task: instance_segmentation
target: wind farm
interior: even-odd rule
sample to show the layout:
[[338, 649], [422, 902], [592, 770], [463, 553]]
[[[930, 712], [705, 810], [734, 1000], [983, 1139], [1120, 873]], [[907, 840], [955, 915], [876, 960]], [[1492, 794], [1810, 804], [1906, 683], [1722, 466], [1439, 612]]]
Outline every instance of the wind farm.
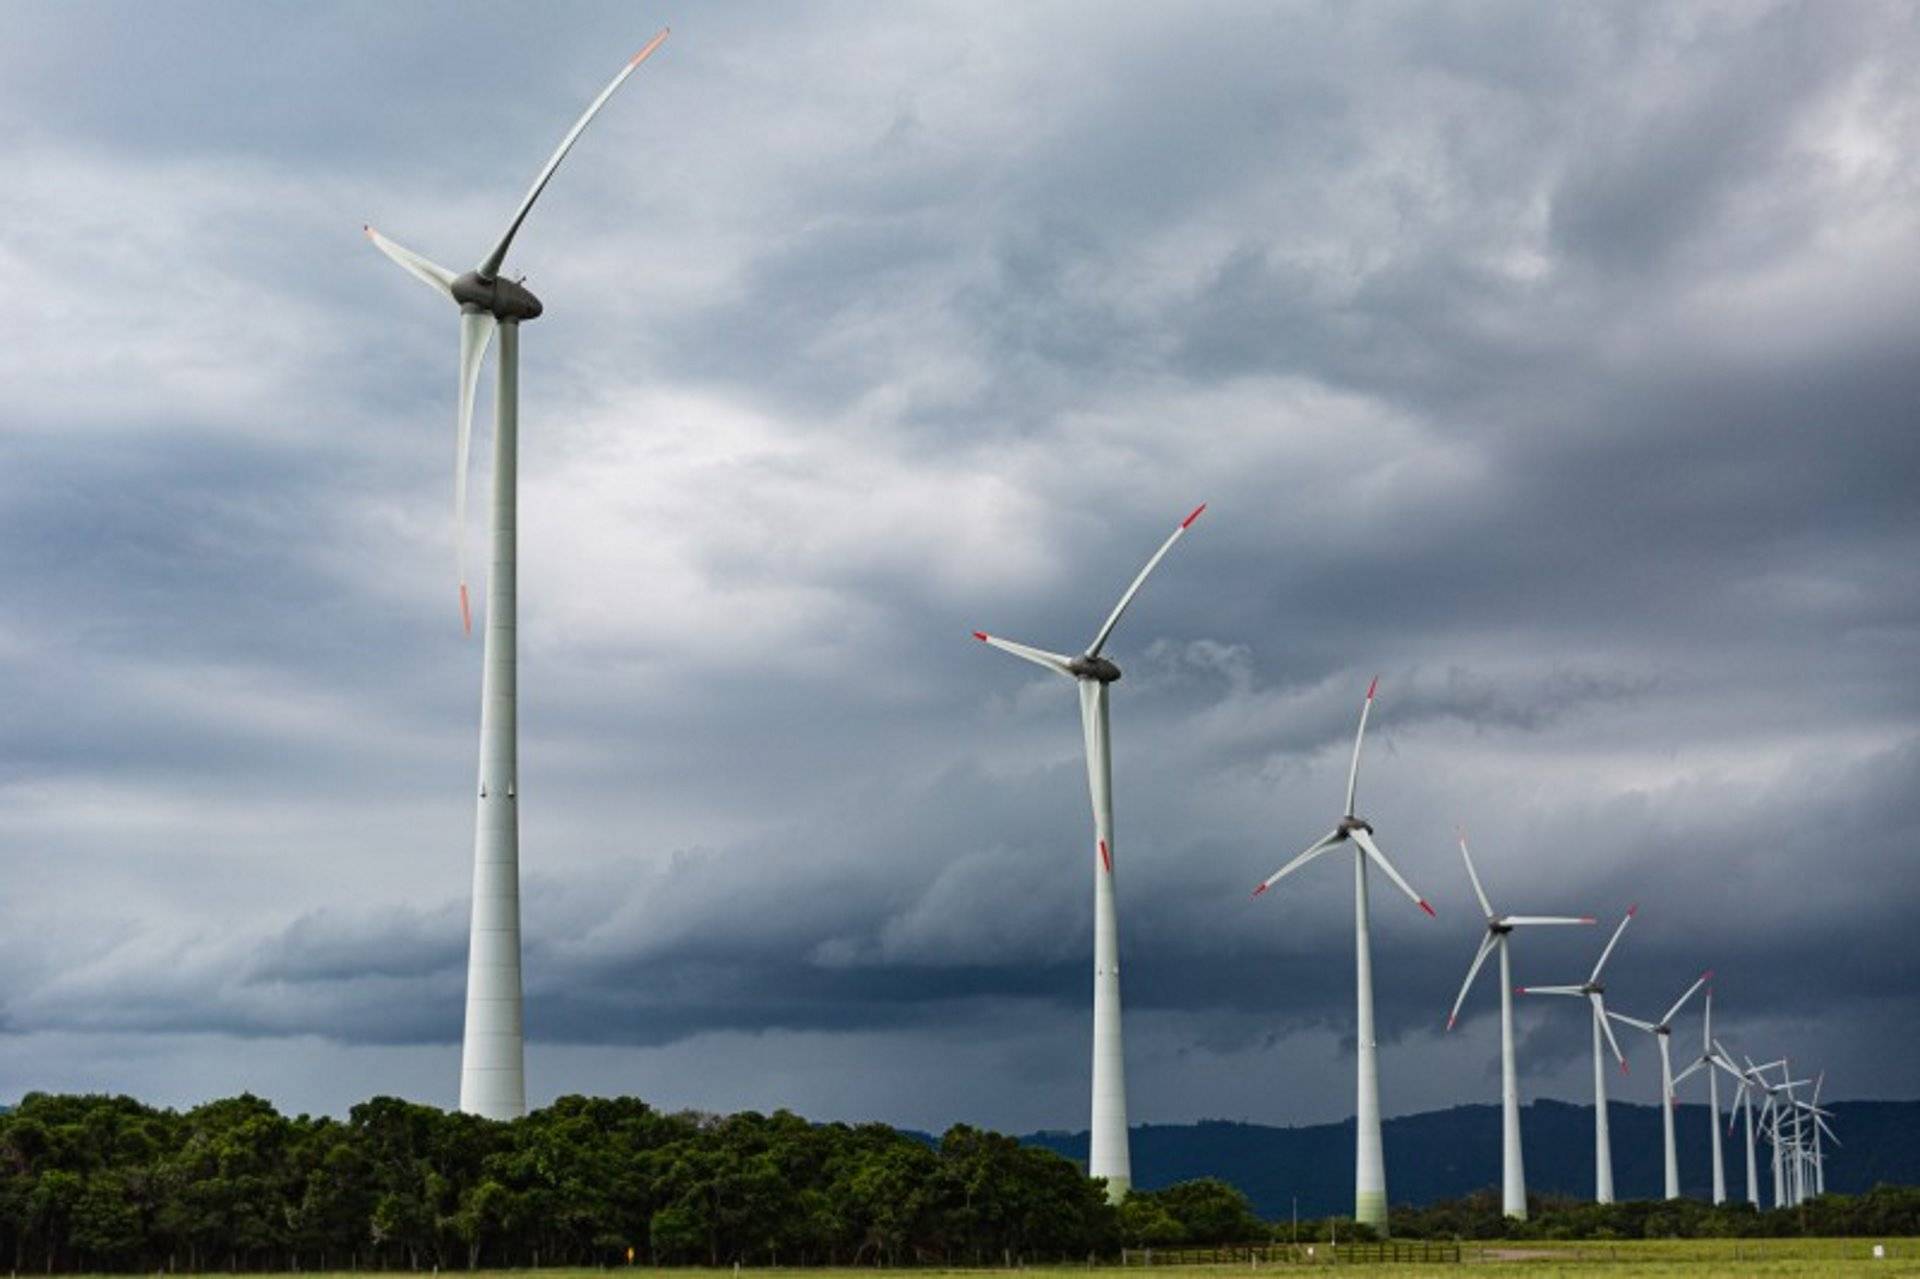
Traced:
[[1920, 1255], [1920, 1060], [1906, 1050], [1920, 881], [1905, 872], [1916, 809], [1914, 368], [1920, 31], [1886, 6], [1670, 2], [1626, 12], [1448, 5], [1090, 10], [1086, 6], [401, 8], [74, 4], [12, 13], [0, 94], [13, 173], [0, 264], [11, 297], [0, 498], [0, 1255], [21, 1274], [468, 1271], [1277, 1268], [1897, 1273]]

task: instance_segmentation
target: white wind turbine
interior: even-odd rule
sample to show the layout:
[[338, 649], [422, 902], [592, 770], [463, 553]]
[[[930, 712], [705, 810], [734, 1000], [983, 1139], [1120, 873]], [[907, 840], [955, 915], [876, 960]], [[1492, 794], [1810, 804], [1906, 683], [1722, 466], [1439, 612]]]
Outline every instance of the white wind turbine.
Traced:
[[[1796, 1081], [1790, 1081], [1788, 1062], [1783, 1058], [1762, 1066], [1756, 1065], [1747, 1057], [1748, 1072], [1756, 1087], [1765, 1095], [1759, 1118], [1771, 1149], [1771, 1166], [1773, 1186], [1772, 1204], [1774, 1208], [1789, 1206], [1792, 1201], [1788, 1189], [1785, 1142], [1787, 1136], [1782, 1130], [1782, 1121], [1786, 1107], [1780, 1096]], [[1768, 1077], [1767, 1072], [1779, 1069], [1784, 1083], [1775, 1084]]]
[[1718, 1107], [1718, 1076], [1715, 1072], [1717, 1048], [1712, 1035], [1712, 990], [1709, 986], [1704, 997], [1702, 1054], [1673, 1078], [1675, 1087], [1697, 1071], [1706, 1069], [1709, 1088], [1709, 1122], [1711, 1130], [1712, 1187], [1712, 1201], [1716, 1206], [1726, 1201], [1726, 1191]]
[[1804, 1104], [1811, 1122], [1812, 1135], [1810, 1155], [1815, 1183], [1813, 1192], [1817, 1195], [1825, 1195], [1823, 1135], [1837, 1147], [1842, 1144], [1825, 1121], [1833, 1113], [1819, 1107], [1819, 1097], [1824, 1081], [1824, 1069], [1816, 1077], [1811, 1103]]
[[1355, 797], [1361, 748], [1378, 681], [1377, 675], [1367, 691], [1353, 750], [1346, 793], [1345, 815], [1331, 831], [1288, 862], [1253, 891], [1255, 897], [1310, 861], [1343, 844], [1353, 844], [1355, 923], [1357, 1090], [1356, 1110], [1355, 1219], [1384, 1234], [1388, 1228], [1388, 1206], [1380, 1119], [1369, 928], [1367, 865], [1371, 860], [1406, 896], [1432, 917], [1435, 913], [1425, 899], [1419, 896], [1374, 843], [1372, 825], [1355, 814]]
[[1503, 1212], [1510, 1218], [1525, 1220], [1527, 1210], [1515, 1052], [1512, 996], [1514, 992], [1511, 973], [1508, 938], [1515, 927], [1594, 924], [1594, 917], [1499, 915], [1493, 908], [1476, 873], [1464, 831], [1459, 832], [1459, 846], [1470, 882], [1487, 921], [1484, 935], [1447, 1020], [1447, 1030], [1452, 1030], [1467, 994], [1490, 952], [1497, 950], [1499, 959], [1503, 1133]]
[[1746, 1195], [1748, 1202], [1757, 1209], [1761, 1206], [1758, 1185], [1755, 1138], [1755, 1122], [1751, 1097], [1756, 1086], [1747, 1072], [1736, 1066], [1724, 1047], [1715, 1041], [1714, 1066], [1732, 1076], [1738, 1085], [1728, 1115], [1728, 1131], [1730, 1135], [1736, 1120], [1735, 1108], [1744, 1116]]
[[1736, 1064], [1733, 1056], [1717, 1038], [1712, 1041], [1711, 1063], [1713, 1067], [1729, 1075], [1736, 1085], [1736, 1091], [1730, 1103], [1727, 1118], [1727, 1132], [1729, 1136], [1743, 1114], [1745, 1122], [1745, 1152], [1746, 1198], [1756, 1209], [1761, 1206], [1757, 1174], [1756, 1151], [1756, 1121], [1752, 1099], [1755, 1092], [1761, 1090], [1763, 1086], [1750, 1064], [1744, 1068]]
[[494, 1119], [514, 1119], [525, 1113], [518, 853], [516, 644], [518, 328], [543, 313], [542, 303], [520, 282], [500, 274], [505, 255], [527, 214], [582, 131], [623, 82], [669, 35], [664, 29], [633, 56], [567, 132], [534, 181], [496, 244], [474, 269], [459, 275], [365, 227], [365, 234], [380, 251], [460, 309], [460, 334], [454, 515], [463, 627], [472, 628], [464, 544], [467, 472], [473, 402], [486, 349], [497, 330], [500, 340], [490, 526], [492, 559], [487, 588], [474, 871], [460, 1109]]
[[1620, 938], [1637, 912], [1636, 905], [1630, 907], [1607, 944], [1587, 980], [1579, 985], [1521, 987], [1518, 993], [1558, 995], [1584, 998], [1588, 1002], [1592, 1023], [1593, 1070], [1595, 1106], [1595, 1202], [1605, 1204], [1614, 1203], [1614, 1197], [1607, 1095], [1603, 1053], [1603, 1045], [1610, 1048], [1623, 1073], [1627, 1072], [1627, 1063], [1609, 1024], [1604, 998], [1605, 988], [1600, 979], [1605, 966]]
[[1109, 703], [1109, 686], [1121, 678], [1121, 671], [1101, 653], [1120, 619], [1151, 572], [1206, 508], [1204, 502], [1183, 520], [1138, 573], [1083, 654], [1075, 657], [1023, 645], [976, 630], [975, 638], [1078, 682], [1095, 833], [1094, 886], [1095, 912], [1094, 1003], [1091, 1116], [1088, 1175], [1106, 1179], [1108, 1197], [1117, 1203], [1131, 1186], [1122, 1043], [1116, 911], [1113, 882], [1114, 848]]
[[1665, 1199], [1680, 1198], [1680, 1190], [1674, 1122], [1674, 1080], [1670, 1050], [1671, 1023], [1695, 992], [1711, 979], [1712, 973], [1709, 969], [1699, 977], [1667, 1011], [1658, 1023], [1651, 1023], [1615, 1012], [1607, 1014], [1616, 1020], [1654, 1035], [1658, 1044], [1662, 1069], [1662, 1106], [1664, 1153], [1664, 1177]]

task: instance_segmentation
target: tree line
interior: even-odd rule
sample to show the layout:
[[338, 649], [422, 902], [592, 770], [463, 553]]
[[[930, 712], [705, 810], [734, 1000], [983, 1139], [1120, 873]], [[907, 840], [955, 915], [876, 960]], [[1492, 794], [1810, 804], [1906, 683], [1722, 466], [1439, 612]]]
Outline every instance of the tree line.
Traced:
[[409, 1269], [622, 1264], [990, 1264], [1107, 1255], [1141, 1232], [1167, 1238], [1249, 1237], [1264, 1230], [1238, 1192], [1217, 1182], [1140, 1197], [1125, 1212], [1108, 1204], [1103, 1183], [1056, 1154], [962, 1124], [932, 1143], [883, 1125], [812, 1124], [790, 1113], [663, 1113], [637, 1099], [569, 1097], [507, 1124], [385, 1097], [354, 1106], [346, 1120], [284, 1116], [266, 1101], [247, 1094], [182, 1111], [149, 1107], [129, 1097], [33, 1095], [0, 1117], [0, 1262], [22, 1272]]
[[[250, 1094], [179, 1111], [151, 1107], [126, 1097], [33, 1094], [0, 1117], [0, 1263], [20, 1272], [136, 1271], [399, 1270], [609, 1265], [1001, 1265], [1113, 1257], [1121, 1248], [1255, 1244], [1289, 1239], [1295, 1225], [1261, 1221], [1238, 1189], [1210, 1177], [1107, 1202], [1104, 1183], [1055, 1153], [960, 1124], [934, 1142], [882, 1125], [813, 1124], [795, 1115], [664, 1113], [637, 1099], [569, 1097], [507, 1124], [385, 1097], [355, 1105], [346, 1119], [289, 1117]], [[1396, 1236], [1447, 1239], [1920, 1234], [1920, 1189], [1882, 1186], [1863, 1196], [1824, 1195], [1800, 1208], [1768, 1213], [1689, 1200], [1605, 1205], [1536, 1196], [1527, 1223], [1507, 1221], [1495, 1192], [1392, 1212]], [[1368, 1237], [1350, 1222], [1300, 1221], [1300, 1239]]]
[[1394, 1208], [1390, 1220], [1396, 1237], [1479, 1240], [1508, 1239], [1605, 1240], [1649, 1238], [1902, 1237], [1920, 1234], [1920, 1187], [1881, 1185], [1859, 1195], [1826, 1194], [1795, 1207], [1761, 1211], [1742, 1200], [1716, 1206], [1698, 1199], [1631, 1201], [1605, 1205], [1566, 1197], [1529, 1195], [1529, 1219], [1517, 1222], [1503, 1216], [1501, 1194], [1491, 1189], [1459, 1199], [1441, 1201], [1419, 1208]]

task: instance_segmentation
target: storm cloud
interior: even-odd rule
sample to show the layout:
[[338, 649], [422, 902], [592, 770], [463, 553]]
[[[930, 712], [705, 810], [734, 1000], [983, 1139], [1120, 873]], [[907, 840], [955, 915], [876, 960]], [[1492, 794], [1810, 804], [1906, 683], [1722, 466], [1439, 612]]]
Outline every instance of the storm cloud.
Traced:
[[[1376, 887], [1375, 941], [1387, 1111], [1488, 1099], [1496, 1088], [1489, 991], [1440, 1033], [1481, 926], [1452, 842], [1464, 822], [1496, 906], [1600, 915], [1602, 928], [1521, 939], [1521, 980], [1577, 980], [1626, 906], [1641, 904], [1608, 986], [1623, 1011], [1655, 1014], [1711, 966], [1723, 1039], [1827, 1068], [1832, 1096], [1915, 1096], [1920, 1075], [1900, 1031], [1919, 1017], [1920, 497], [1920, 199], [1920, 16], [1864, 3], [1557, 7], [704, 5], [684, 14], [622, 5], [20, 8], [0, 57], [0, 286], [10, 299], [0, 415], [0, 1092], [101, 1087], [181, 1102], [248, 1087], [294, 1108], [335, 1111], [379, 1091], [450, 1104], [456, 1081], [480, 651], [459, 630], [449, 519], [453, 318], [364, 244], [363, 221], [444, 262], [478, 255], [573, 112], [660, 22], [676, 33], [587, 135], [514, 248], [548, 311], [522, 345], [522, 836], [532, 1095], [633, 1090], [665, 1105], [796, 1107], [816, 1117], [1061, 1128], [1084, 1124], [1093, 855], [1073, 695], [967, 638], [976, 626], [1058, 650], [1083, 646], [1136, 566], [1195, 503], [1210, 503], [1114, 640], [1118, 881], [1134, 1120], [1324, 1120], [1351, 1108], [1351, 873], [1336, 858], [1249, 902], [1246, 891], [1336, 818], [1359, 698], [1380, 673], [1361, 807], [1439, 920]], [[1586, 1096], [1579, 1010], [1522, 1005], [1528, 1095]]]

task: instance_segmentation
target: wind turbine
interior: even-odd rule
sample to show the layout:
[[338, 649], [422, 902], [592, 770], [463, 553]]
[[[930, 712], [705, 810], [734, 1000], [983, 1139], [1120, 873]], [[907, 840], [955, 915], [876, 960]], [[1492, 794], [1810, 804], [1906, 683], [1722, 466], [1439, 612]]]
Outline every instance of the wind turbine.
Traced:
[[1809, 1117], [1812, 1135], [1810, 1156], [1815, 1180], [1814, 1194], [1825, 1195], [1823, 1135], [1837, 1147], [1842, 1144], [1825, 1121], [1833, 1113], [1818, 1107], [1819, 1097], [1824, 1081], [1824, 1069], [1816, 1076], [1811, 1104], [1804, 1104]]
[[1714, 1066], [1732, 1075], [1737, 1082], [1737, 1088], [1728, 1116], [1728, 1132], [1731, 1133], [1735, 1120], [1734, 1107], [1738, 1107], [1745, 1120], [1745, 1167], [1747, 1200], [1756, 1209], [1760, 1208], [1755, 1145], [1755, 1126], [1752, 1102], [1752, 1094], [1756, 1085], [1745, 1071], [1736, 1066], [1722, 1045], [1715, 1041], [1716, 1056]]
[[1594, 1093], [1595, 1097], [1595, 1194], [1597, 1203], [1614, 1203], [1614, 1196], [1605, 1070], [1603, 1062], [1603, 1043], [1610, 1048], [1623, 1074], [1627, 1072], [1627, 1063], [1608, 1022], [1604, 999], [1605, 988], [1600, 979], [1606, 963], [1637, 910], [1637, 904], [1630, 907], [1607, 944], [1587, 980], [1578, 985], [1521, 987], [1518, 993], [1558, 995], [1585, 998], [1589, 1005], [1592, 1023]]
[[1504, 916], [1495, 912], [1478, 878], [1463, 829], [1459, 834], [1459, 846], [1472, 887], [1487, 921], [1485, 932], [1449, 1016], [1446, 1029], [1452, 1030], [1467, 994], [1490, 952], [1499, 951], [1503, 1130], [1503, 1211], [1508, 1217], [1524, 1221], [1527, 1211], [1515, 1053], [1512, 996], [1514, 992], [1507, 939], [1515, 927], [1594, 924], [1594, 917]]
[[1681, 1197], [1674, 1126], [1674, 1081], [1670, 1050], [1671, 1023], [1694, 993], [1712, 978], [1709, 970], [1700, 976], [1668, 1010], [1658, 1023], [1650, 1023], [1615, 1012], [1607, 1014], [1616, 1020], [1654, 1035], [1658, 1043], [1662, 1069], [1662, 1103], [1661, 1110], [1663, 1121], [1665, 1199], [1676, 1199]]
[[542, 315], [543, 305], [521, 282], [500, 274], [504, 259], [527, 214], [578, 137], [612, 95], [669, 34], [664, 28], [633, 56], [572, 126], [537, 176], [497, 242], [475, 268], [460, 275], [366, 227], [365, 234], [380, 251], [460, 309], [460, 332], [454, 495], [454, 515], [463, 629], [472, 630], [465, 553], [465, 503], [473, 402], [487, 346], [498, 331], [499, 351], [490, 528], [492, 559], [487, 585], [473, 890], [460, 1100], [461, 1110], [494, 1119], [516, 1119], [525, 1113], [518, 853], [516, 644], [518, 325]]
[[974, 638], [1078, 682], [1095, 834], [1094, 889], [1095, 911], [1094, 1005], [1089, 1176], [1106, 1179], [1108, 1198], [1117, 1203], [1131, 1187], [1122, 1042], [1117, 929], [1113, 882], [1114, 849], [1109, 704], [1109, 686], [1121, 678], [1121, 671], [1102, 651], [1120, 619], [1151, 572], [1205, 510], [1204, 502], [1184, 519], [1138, 573], [1082, 655], [1072, 657], [1024, 645], [977, 631]]
[[1378, 682], [1377, 675], [1367, 690], [1352, 755], [1346, 794], [1345, 815], [1329, 833], [1297, 855], [1254, 890], [1256, 898], [1278, 881], [1328, 851], [1350, 842], [1354, 848], [1354, 892], [1355, 916], [1357, 1089], [1356, 1116], [1355, 1219], [1384, 1235], [1388, 1229], [1388, 1207], [1380, 1120], [1369, 929], [1367, 864], [1370, 859], [1406, 896], [1432, 917], [1433, 909], [1403, 878], [1374, 842], [1372, 825], [1356, 815], [1355, 797], [1361, 749]]
[[1674, 1078], [1675, 1087], [1698, 1070], [1706, 1069], [1709, 1088], [1709, 1120], [1711, 1131], [1712, 1185], [1712, 1201], [1716, 1206], [1725, 1202], [1726, 1192], [1718, 1108], [1718, 1077], [1715, 1072], [1717, 1048], [1712, 1037], [1712, 990], [1709, 985], [1704, 997], [1702, 1054]]

